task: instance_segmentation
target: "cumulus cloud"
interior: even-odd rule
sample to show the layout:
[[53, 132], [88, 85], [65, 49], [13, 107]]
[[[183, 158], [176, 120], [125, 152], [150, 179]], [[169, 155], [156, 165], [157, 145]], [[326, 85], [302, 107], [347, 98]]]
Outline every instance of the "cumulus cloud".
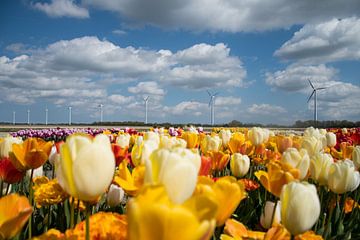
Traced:
[[319, 1], [308, 0], [298, 1], [275, 0], [269, 1], [256, 1], [240, 0], [236, 1], [226, 0], [176, 0], [172, 1], [160, 0], [151, 1], [145, 0], [127, 0], [123, 1], [113, 0], [82, 0], [83, 4], [119, 13], [121, 17], [128, 20], [128, 24], [147, 24], [164, 28], [183, 29], [198, 31], [226, 31], [230, 32], [249, 31], [258, 31], [271, 30], [281, 28], [287, 28], [293, 25], [317, 22], [327, 20], [331, 17], [342, 18], [353, 15], [357, 15], [360, 4], [358, 0], [347, 0], [346, 3], [337, 0]]
[[120, 29], [116, 29], [112, 31], [113, 34], [120, 35], [125, 35], [128, 33], [125, 31]]
[[89, 13], [87, 9], [76, 5], [73, 0], [51, 0], [51, 3], [43, 3], [39, 2], [33, 3], [33, 7], [38, 10], [42, 11], [50, 17], [56, 18], [63, 17], [84, 18], [89, 18]]
[[326, 22], [315, 24], [308, 24], [301, 28], [299, 31], [295, 32], [293, 37], [282, 45], [281, 48], [275, 51], [274, 55], [287, 60], [297, 60], [309, 63], [310, 62], [318, 62], [322, 63], [327, 62], [343, 60], [360, 60], [360, 19], [356, 17], [350, 17], [352, 18], [338, 19], [333, 19]]
[[266, 75], [266, 83], [274, 89], [278, 89], [288, 91], [308, 92], [311, 88], [308, 81], [309, 80], [317, 87], [325, 87], [333, 85], [337, 79], [337, 71], [335, 68], [329, 67], [323, 64], [318, 65], [292, 65], [288, 66], [285, 70], [280, 70], [273, 73], [267, 72]]
[[136, 86], [132, 87], [128, 87], [128, 91], [131, 93], [136, 94], [149, 95], [153, 95], [164, 96], [165, 94], [165, 90], [160, 87], [157, 82], [151, 81], [147, 82], [139, 82]]
[[165, 112], [170, 114], [179, 116], [188, 114], [192, 114], [196, 116], [198, 116], [202, 115], [205, 109], [208, 109], [208, 105], [205, 103], [203, 103], [195, 101], [183, 101], [174, 106], [165, 106], [164, 109]]
[[276, 115], [278, 114], [287, 112], [283, 107], [274, 105], [266, 104], [254, 104], [248, 108], [247, 111], [252, 114], [263, 115]]

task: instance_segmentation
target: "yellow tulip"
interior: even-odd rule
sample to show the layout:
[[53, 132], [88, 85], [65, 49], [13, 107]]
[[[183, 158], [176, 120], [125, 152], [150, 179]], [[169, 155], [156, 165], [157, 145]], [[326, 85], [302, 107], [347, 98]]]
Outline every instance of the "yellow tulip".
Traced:
[[23, 196], [16, 194], [11, 194], [4, 197], [0, 198], [0, 239], [9, 239], [15, 236], [21, 229], [27, 221], [32, 213], [32, 208], [27, 198]]
[[218, 171], [224, 169], [228, 163], [230, 159], [230, 155], [225, 153], [221, 151], [212, 151], [208, 152], [208, 157], [209, 155], [212, 161], [212, 170]]
[[47, 161], [51, 151], [53, 143], [51, 142], [47, 142], [42, 139], [38, 138], [27, 138], [24, 142], [20, 144], [14, 143], [12, 146], [12, 152], [8, 153], [13, 164], [18, 170], [23, 171], [30, 169], [35, 169], [41, 166]]
[[245, 135], [241, 133], [237, 132], [233, 134], [228, 143], [229, 148], [232, 154], [233, 153], [240, 152], [241, 147], [245, 142]]
[[131, 196], [136, 196], [137, 193], [142, 186], [144, 181], [145, 167], [144, 165], [140, 165], [134, 168], [132, 172], [128, 169], [126, 160], [124, 161], [119, 165], [119, 169], [115, 174], [113, 182], [115, 183], [122, 188], [125, 192]]
[[289, 164], [276, 162], [270, 162], [267, 167], [268, 168], [268, 172], [263, 171], [259, 171], [255, 172], [255, 175], [261, 183], [265, 189], [273, 194], [278, 197], [280, 196], [281, 190], [284, 185], [300, 178], [300, 172], [298, 169], [292, 168]]
[[203, 240], [210, 239], [213, 233], [215, 226], [215, 215], [217, 211], [217, 204], [205, 195], [201, 195], [193, 196], [181, 205], [173, 203], [169, 198], [163, 186], [148, 186], [135, 198], [131, 199], [128, 203], [128, 239], [131, 240], [145, 239], [150, 240], [175, 240], [179, 239], [194, 240]]
[[159, 144], [156, 137], [152, 137], [155, 139], [153, 141], [149, 136], [153, 136], [152, 134], [148, 135], [148, 140], [144, 140], [142, 136], [138, 136], [132, 149], [131, 154], [131, 159], [134, 166], [137, 166], [145, 164], [145, 161], [148, 160], [152, 152], [156, 150], [159, 146]]
[[100, 134], [93, 139], [86, 135], [79, 135], [75, 134], [67, 137], [66, 142], [62, 144], [60, 152], [61, 158], [56, 163], [56, 174], [60, 185], [70, 195], [84, 201], [95, 201], [99, 196], [105, 192], [112, 181], [115, 169], [115, 162], [114, 155], [111, 148], [110, 140], [106, 135]]
[[195, 132], [183, 132], [181, 136], [181, 138], [185, 140], [187, 142], [187, 146], [186, 147], [190, 149], [195, 148], [199, 147], [198, 146], [199, 141], [199, 137], [197, 133]]
[[316, 189], [315, 185], [310, 184], [306, 182], [301, 183], [297, 182], [291, 182], [283, 187], [280, 198], [281, 204], [281, 222], [293, 235], [297, 235], [303, 233], [308, 230], [311, 229], [318, 219], [320, 214], [320, 201]]

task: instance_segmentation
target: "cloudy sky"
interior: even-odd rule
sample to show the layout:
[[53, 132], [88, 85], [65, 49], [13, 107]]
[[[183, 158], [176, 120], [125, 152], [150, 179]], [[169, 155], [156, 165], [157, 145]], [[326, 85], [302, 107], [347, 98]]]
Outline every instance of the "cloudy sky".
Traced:
[[291, 124], [298, 120], [313, 119], [313, 102], [306, 103], [311, 91], [308, 80], [312, 81], [315, 86], [327, 88], [318, 92], [318, 110], [319, 120], [360, 120], [360, 0], [306, 0], [298, 1], [276, 0], [125, 0], [13, 0], [3, 0], [0, 5], [0, 122], [12, 122], [14, 111], [18, 122], [27, 122], [27, 110], [30, 110], [30, 122], [45, 122], [45, 109], [48, 108], [49, 123], [68, 122], [68, 106], [72, 107], [72, 122], [91, 122], [100, 120], [100, 104], [104, 105], [104, 121], [144, 121], [144, 98], [149, 96], [149, 122], [198, 123], [209, 123], [210, 115], [208, 91], [219, 94], [215, 99], [215, 123], [224, 123], [234, 120], [245, 122]]

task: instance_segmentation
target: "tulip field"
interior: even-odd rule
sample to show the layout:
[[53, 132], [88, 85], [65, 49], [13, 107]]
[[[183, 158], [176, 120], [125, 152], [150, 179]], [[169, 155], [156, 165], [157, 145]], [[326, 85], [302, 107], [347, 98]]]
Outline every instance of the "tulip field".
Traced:
[[185, 129], [179, 128], [158, 128], [147, 131], [138, 131], [132, 128], [118, 129], [59, 128], [49, 129], [27, 129], [14, 132], [0, 139], [0, 239], [121, 239], [140, 240], [271, 239], [315, 240], [320, 239], [360, 239], [360, 128], [336, 129], [319, 129], [311, 127], [297, 134], [284, 131], [276, 133], [264, 128], [213, 128], [211, 132], [205, 132], [200, 128], [190, 127]]

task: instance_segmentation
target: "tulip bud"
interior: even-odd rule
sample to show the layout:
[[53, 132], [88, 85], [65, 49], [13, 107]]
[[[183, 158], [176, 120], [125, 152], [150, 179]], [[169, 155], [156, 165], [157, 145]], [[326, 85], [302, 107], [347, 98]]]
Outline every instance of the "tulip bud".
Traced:
[[149, 132], [145, 132], [144, 135], [144, 140], [147, 141], [154, 141], [158, 146], [160, 142], [160, 138], [159, 134], [151, 131], [147, 131]]
[[354, 165], [352, 161], [348, 159], [343, 160], [345, 161], [339, 161], [331, 165], [329, 170], [328, 185], [331, 191], [335, 193], [342, 194], [349, 191], [353, 191], [359, 186], [360, 180], [360, 175], [358, 171], [356, 171]]
[[14, 143], [18, 144], [22, 143], [22, 139], [21, 138], [11, 137], [13, 136], [8, 136], [4, 138], [3, 141], [0, 141], [0, 158], [9, 157], [9, 152], [13, 151], [12, 150], [12, 144]]
[[355, 147], [354, 148], [352, 154], [352, 160], [354, 163], [354, 164], [358, 170], [360, 167], [360, 147], [359, 145]]
[[160, 138], [160, 143], [159, 148], [165, 148], [169, 149], [177, 147], [186, 148], [187, 144], [188, 143], [184, 140], [179, 138], [166, 136], [167, 135], [162, 135]]
[[222, 145], [225, 147], [227, 147], [232, 134], [231, 135], [231, 131], [229, 130], [222, 129], [219, 133], [219, 137], [220, 137], [222, 141]]
[[250, 129], [247, 134], [248, 139], [250, 140], [253, 145], [259, 145], [267, 141], [269, 137], [269, 131], [258, 127], [254, 127]]
[[308, 151], [309, 156], [312, 156], [319, 152], [323, 149], [323, 142], [317, 138], [313, 136], [309, 137], [310, 136], [305, 136], [303, 137], [302, 146], [300, 146]]
[[219, 150], [221, 146], [221, 140], [218, 135], [213, 137], [207, 134], [201, 143], [201, 148], [203, 153], [206, 153], [210, 151], [215, 151], [215, 152], [219, 151]]
[[310, 163], [310, 158], [305, 149], [300, 149], [300, 151], [299, 151], [295, 148], [289, 148], [283, 153], [281, 161], [290, 164], [292, 167], [300, 170], [300, 179], [304, 179], [307, 175]]
[[330, 147], [334, 147], [336, 144], [336, 135], [332, 132], [327, 132], [326, 134], [327, 146]]
[[124, 190], [120, 187], [114, 184], [111, 184], [109, 190], [107, 194], [107, 203], [110, 207], [114, 207], [120, 204], [122, 201], [124, 197]]
[[271, 228], [272, 224], [276, 223], [280, 223], [280, 217], [281, 219], [280, 210], [281, 206], [280, 205], [280, 201], [278, 201], [275, 211], [275, 214], [274, 211], [275, 203], [274, 203], [270, 201], [266, 201], [264, 210], [261, 215], [260, 219], [260, 223], [263, 228], [267, 229]]
[[321, 185], [326, 185], [328, 180], [329, 172], [330, 167], [333, 162], [333, 158], [330, 154], [318, 153], [316, 155], [311, 158], [310, 165], [311, 178], [317, 181]]
[[124, 134], [120, 134], [116, 139], [116, 143], [122, 148], [130, 147], [129, 146], [130, 142], [130, 138], [131, 138], [130, 134], [126, 133]]
[[239, 178], [245, 176], [249, 170], [250, 164], [250, 160], [248, 156], [247, 155], [243, 155], [239, 153], [234, 153], [231, 157], [230, 163], [230, 167], [231, 171], [234, 176]]
[[315, 186], [306, 182], [301, 183], [297, 182], [292, 182], [284, 186], [283, 186], [280, 197], [281, 205], [281, 222], [286, 228], [290, 232], [294, 235], [300, 234], [312, 228], [318, 219], [320, 214], [320, 202]]

